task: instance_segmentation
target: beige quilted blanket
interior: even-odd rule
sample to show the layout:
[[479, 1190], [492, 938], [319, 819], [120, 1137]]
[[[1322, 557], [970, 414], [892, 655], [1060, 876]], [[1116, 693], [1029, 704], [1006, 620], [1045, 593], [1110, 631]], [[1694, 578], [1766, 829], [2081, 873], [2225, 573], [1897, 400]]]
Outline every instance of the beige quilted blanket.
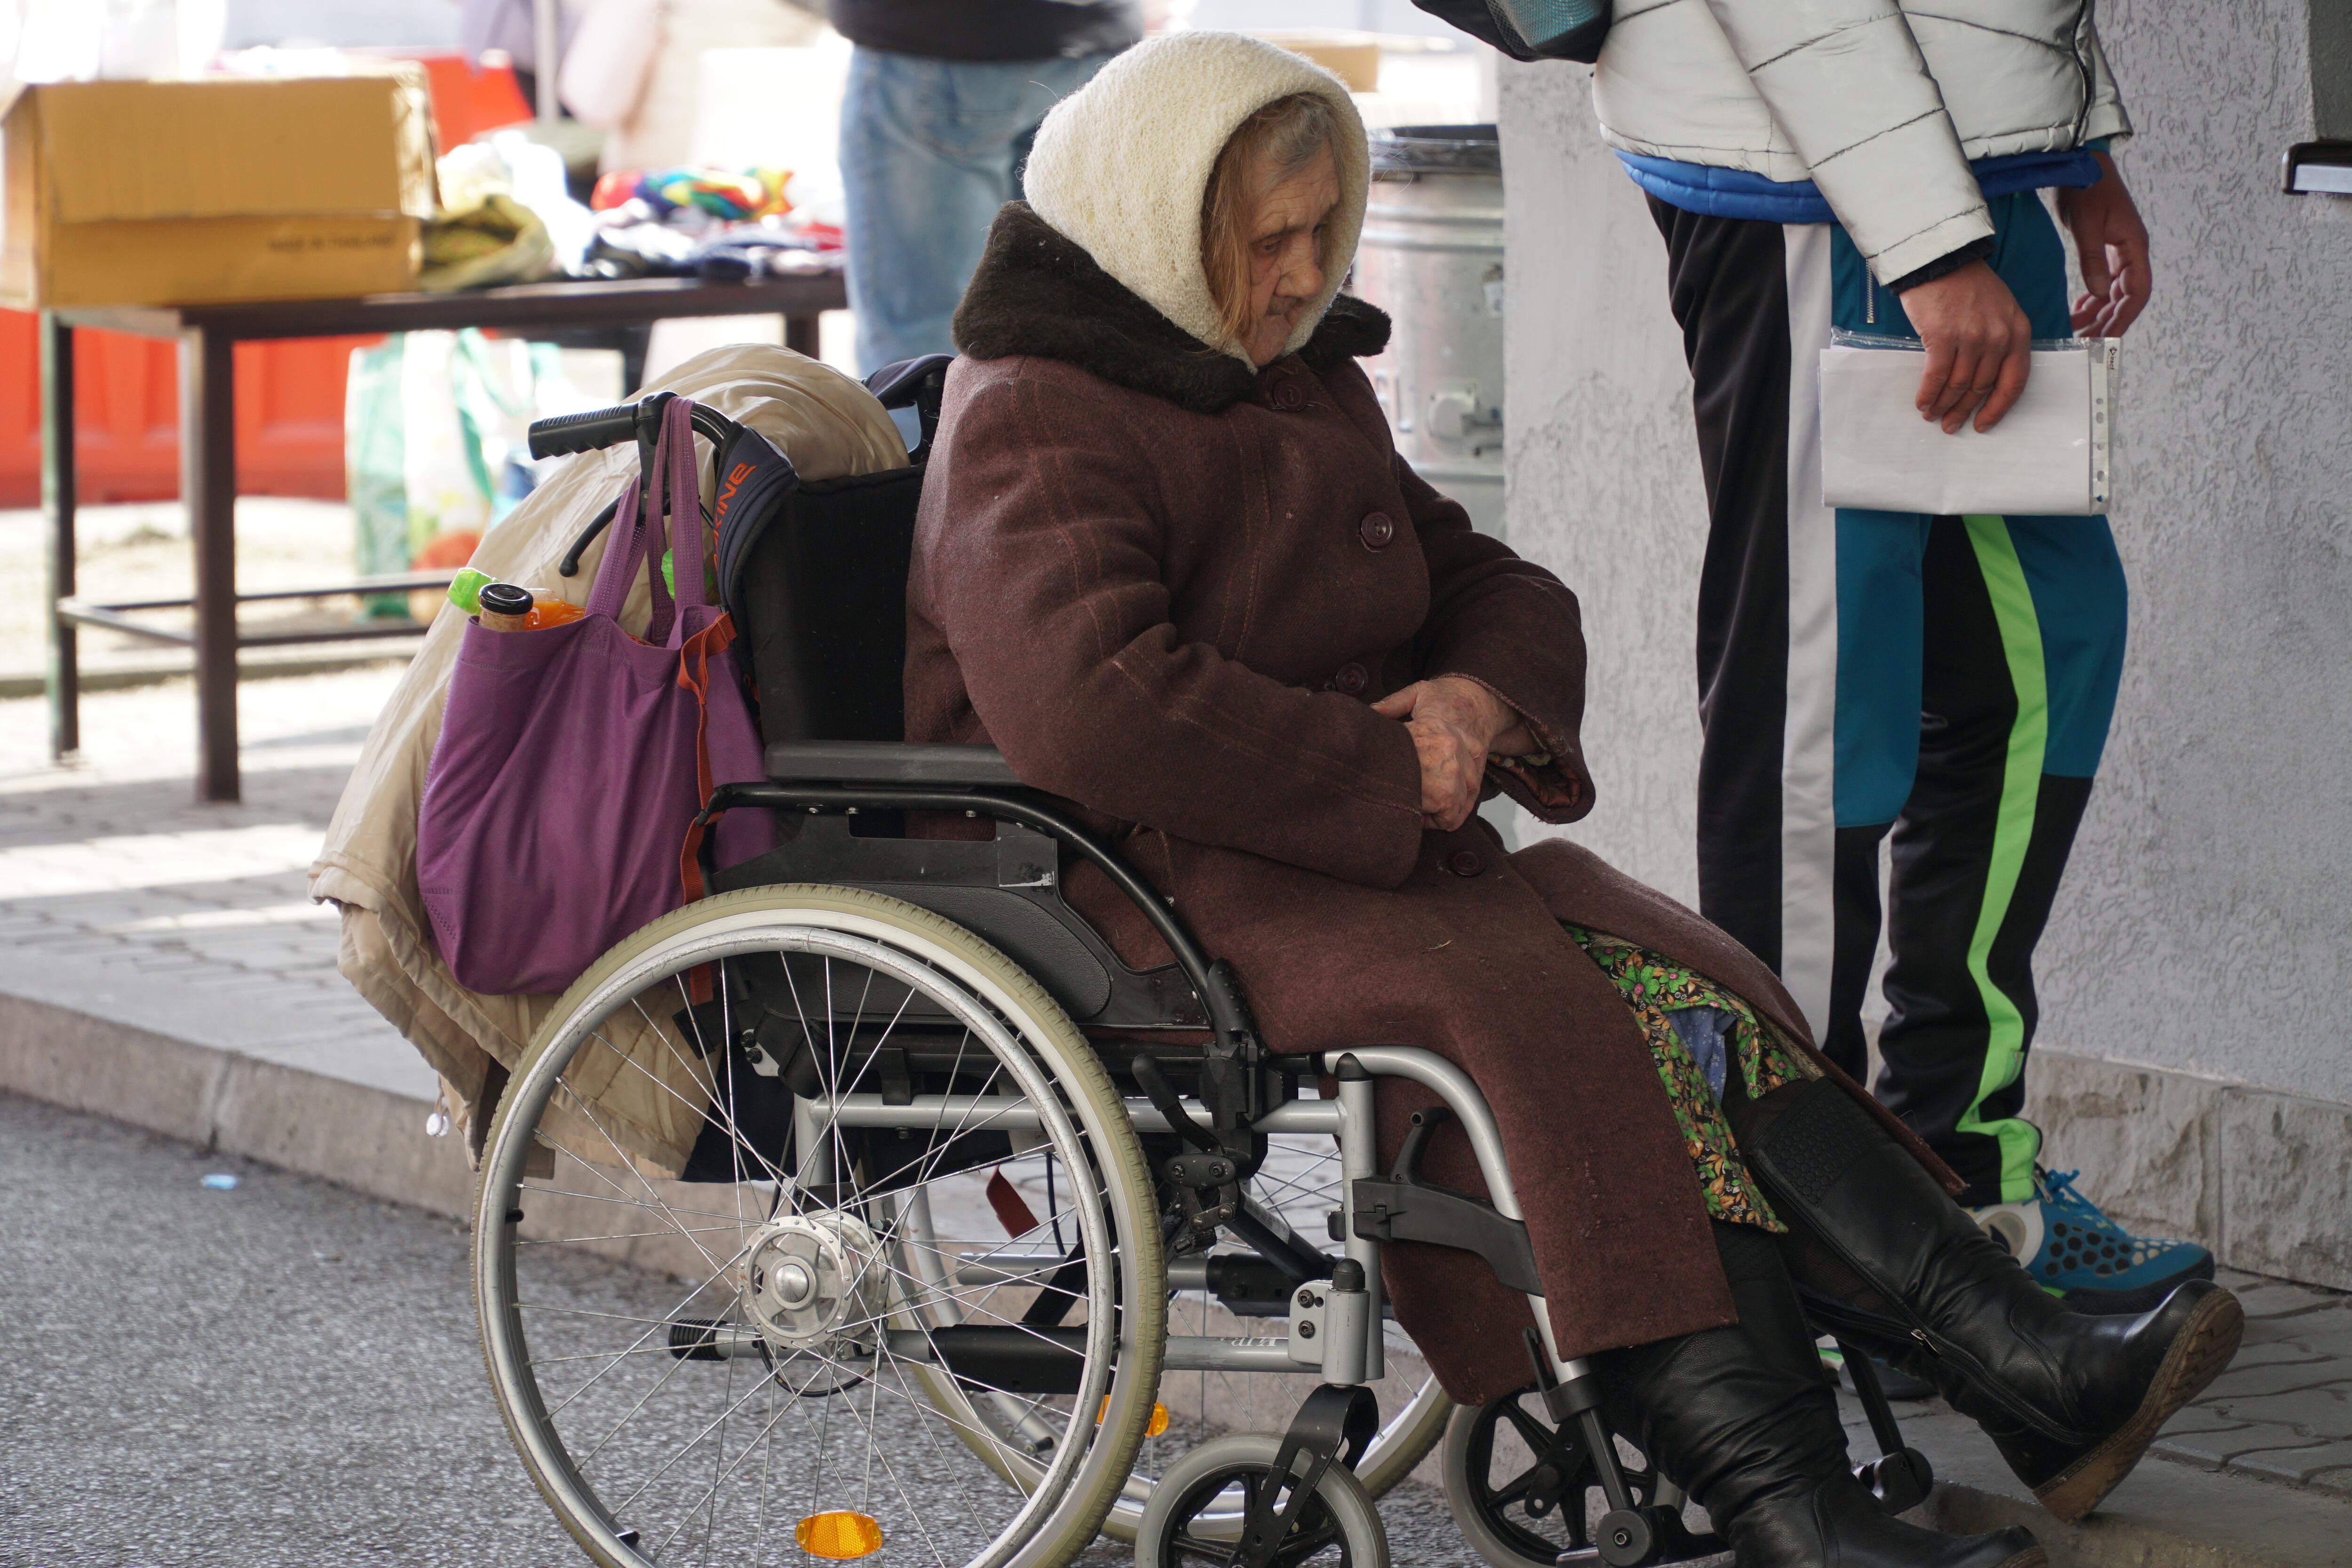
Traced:
[[[479, 1152], [491, 1103], [556, 1000], [550, 996], [477, 994], [457, 984], [437, 954], [415, 880], [417, 811], [466, 616], [445, 605], [404, 677], [372, 729], [310, 871], [310, 894], [341, 909], [341, 972], [438, 1071], [470, 1151]], [[856, 379], [780, 346], [735, 345], [699, 354], [645, 391], [670, 390], [710, 405], [767, 436], [807, 479], [837, 478], [905, 466], [908, 454], [889, 416]], [[576, 604], [585, 602], [609, 530], [588, 550], [575, 577], [560, 578], [554, 567], [572, 539], [635, 471], [635, 448], [625, 447], [572, 458], [487, 535], [471, 563], [498, 578], [556, 589]], [[633, 1072], [610, 1053], [595, 1052], [571, 1074], [573, 1089], [596, 1106], [597, 1121], [648, 1173], [675, 1173], [698, 1131], [700, 1094], [686, 1077], [687, 1055], [649, 1041], [615, 1043], [647, 1071]], [[642, 578], [624, 606], [624, 625], [642, 631], [650, 609]], [[706, 504], [712, 491], [708, 451], [701, 476]]]

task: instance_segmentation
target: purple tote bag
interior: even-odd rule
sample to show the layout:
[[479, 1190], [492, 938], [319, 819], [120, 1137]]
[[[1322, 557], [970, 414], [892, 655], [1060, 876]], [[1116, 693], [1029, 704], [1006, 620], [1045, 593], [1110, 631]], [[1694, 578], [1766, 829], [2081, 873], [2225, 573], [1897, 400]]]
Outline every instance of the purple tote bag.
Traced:
[[[419, 884], [440, 955], [461, 985], [489, 994], [562, 992], [610, 945], [701, 893], [688, 829], [714, 784], [763, 779], [761, 745], [736, 667], [731, 620], [705, 601], [703, 538], [688, 400], [667, 403], [654, 461], [654, 482], [667, 485], [676, 601], [662, 584], [656, 523], [641, 516], [634, 483], [621, 500], [583, 617], [529, 632], [466, 627], [420, 808], [417, 854]], [[717, 861], [732, 865], [774, 846], [773, 820], [765, 810], [730, 813], [717, 823]], [[616, 616], [641, 565], [648, 568], [654, 610], [643, 642], [625, 632]]]

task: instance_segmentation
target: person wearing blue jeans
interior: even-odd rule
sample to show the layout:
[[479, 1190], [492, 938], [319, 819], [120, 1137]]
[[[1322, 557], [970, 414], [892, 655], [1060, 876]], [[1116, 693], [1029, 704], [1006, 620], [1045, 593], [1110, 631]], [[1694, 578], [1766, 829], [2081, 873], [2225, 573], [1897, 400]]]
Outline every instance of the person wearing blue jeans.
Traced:
[[1108, 58], [1141, 37], [1139, 7], [1129, 0], [833, 0], [833, 25], [855, 45], [842, 112], [840, 158], [846, 201], [847, 289], [856, 322], [855, 353], [861, 373], [928, 353], [954, 352], [950, 323], [1000, 207], [1022, 195], [1021, 173], [1037, 126], [1055, 102], [1086, 84]]

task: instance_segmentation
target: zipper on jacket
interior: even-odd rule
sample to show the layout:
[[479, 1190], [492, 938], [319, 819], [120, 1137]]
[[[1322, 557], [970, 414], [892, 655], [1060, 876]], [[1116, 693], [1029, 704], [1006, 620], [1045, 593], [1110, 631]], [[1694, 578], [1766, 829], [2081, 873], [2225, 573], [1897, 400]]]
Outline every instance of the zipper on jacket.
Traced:
[[2095, 91], [2095, 78], [2083, 45], [2086, 33], [2095, 26], [2094, 11], [2095, 0], [2081, 0], [2077, 23], [2074, 36], [2074, 52], [2077, 68], [2083, 80], [2081, 107], [2078, 112], [2074, 151], [2081, 151], [2089, 113], [2093, 106]]

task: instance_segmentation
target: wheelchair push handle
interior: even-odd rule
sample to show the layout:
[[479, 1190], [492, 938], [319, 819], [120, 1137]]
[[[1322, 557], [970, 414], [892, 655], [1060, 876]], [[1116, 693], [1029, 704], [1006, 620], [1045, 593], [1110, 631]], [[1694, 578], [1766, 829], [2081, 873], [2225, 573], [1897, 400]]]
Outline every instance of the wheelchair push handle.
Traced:
[[[659, 428], [663, 409], [675, 394], [662, 392], [650, 395], [636, 403], [536, 420], [529, 427], [529, 451], [535, 460], [604, 448], [632, 440], [649, 446]], [[692, 409], [692, 421], [697, 433], [720, 447], [742, 432], [740, 425], [716, 411], [698, 403]]]
[[626, 405], [551, 417], [532, 422], [529, 431], [529, 451], [535, 460], [603, 448], [636, 438], [638, 405]]
[[[664, 410], [677, 394], [656, 391], [636, 403], [534, 421], [529, 428], [529, 450], [534, 460], [595, 450], [635, 439], [639, 450], [638, 495], [642, 510], [650, 498], [646, 488]], [[690, 420], [695, 432], [711, 442], [715, 452], [724, 452], [731, 442], [744, 434], [744, 426], [715, 410], [697, 403], [690, 407]], [[618, 508], [618, 498], [600, 510], [572, 542], [558, 564], [559, 576], [576, 576], [583, 552], [613, 521]], [[707, 521], [711, 510], [706, 501], [703, 510]]]

